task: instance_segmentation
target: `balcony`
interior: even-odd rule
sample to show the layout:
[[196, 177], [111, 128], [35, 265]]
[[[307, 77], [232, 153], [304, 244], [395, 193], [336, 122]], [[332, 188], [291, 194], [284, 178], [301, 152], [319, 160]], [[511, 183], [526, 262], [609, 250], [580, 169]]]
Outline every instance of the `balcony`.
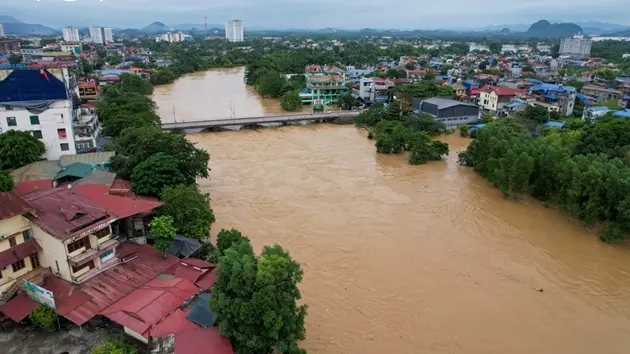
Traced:
[[103, 251], [114, 248], [120, 244], [120, 242], [115, 238], [109, 238], [107, 239], [102, 241], [102, 243], [99, 239], [98, 249], [99, 251]]
[[98, 253], [97, 249], [90, 248], [88, 249], [87, 249], [83, 252], [79, 253], [78, 255], [68, 256], [68, 260], [72, 266], [77, 267], [87, 263], [96, 257]]

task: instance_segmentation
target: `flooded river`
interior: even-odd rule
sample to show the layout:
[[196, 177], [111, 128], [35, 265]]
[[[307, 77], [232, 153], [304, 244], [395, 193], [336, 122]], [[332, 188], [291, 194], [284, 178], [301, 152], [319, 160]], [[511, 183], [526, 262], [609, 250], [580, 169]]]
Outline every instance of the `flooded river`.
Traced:
[[[238, 228], [250, 237], [256, 248], [276, 242], [286, 247], [302, 265], [306, 275], [301, 286], [304, 302], [308, 304], [307, 337], [303, 344], [311, 353], [402, 353], [557, 354], [630, 353], [630, 250], [605, 244], [561, 214], [533, 201], [515, 202], [507, 200], [473, 171], [456, 164], [456, 152], [465, 148], [468, 141], [453, 135], [445, 138], [452, 150], [446, 161], [411, 167], [403, 156], [378, 155], [364, 132], [352, 126], [312, 125], [258, 130], [192, 134], [188, 138], [211, 153], [211, 179], [198, 181], [203, 189], [211, 192], [217, 220], [213, 234], [221, 228]], [[222, 71], [195, 75], [156, 91], [155, 99], [163, 113], [170, 110], [161, 105], [176, 102], [195, 114], [213, 115], [219, 100], [238, 102], [236, 111], [264, 113], [266, 105], [242, 85], [242, 74]], [[224, 91], [212, 88], [215, 80], [230, 88]], [[203, 91], [213, 92], [218, 97], [206, 98]]]

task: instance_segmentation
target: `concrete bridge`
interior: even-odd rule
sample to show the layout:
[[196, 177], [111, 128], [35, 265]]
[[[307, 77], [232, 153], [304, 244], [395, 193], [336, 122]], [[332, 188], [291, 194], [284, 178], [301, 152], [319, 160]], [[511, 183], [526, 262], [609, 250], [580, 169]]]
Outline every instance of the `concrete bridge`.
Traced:
[[247, 126], [258, 125], [268, 123], [286, 123], [302, 121], [331, 122], [340, 118], [353, 118], [359, 115], [361, 111], [342, 111], [338, 112], [332, 112], [293, 114], [255, 117], [232, 118], [197, 121], [189, 121], [166, 123], [162, 123], [162, 129], [167, 130], [200, 129], [219, 128], [229, 126]]

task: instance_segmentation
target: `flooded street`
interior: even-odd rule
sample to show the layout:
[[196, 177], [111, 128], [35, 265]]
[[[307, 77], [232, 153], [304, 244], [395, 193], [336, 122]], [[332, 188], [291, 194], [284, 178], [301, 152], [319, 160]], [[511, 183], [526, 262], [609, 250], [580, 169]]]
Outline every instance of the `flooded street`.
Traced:
[[[198, 181], [203, 189], [211, 193], [217, 222], [213, 227], [213, 236], [221, 228], [237, 228], [247, 235], [259, 251], [263, 245], [278, 242], [302, 264], [305, 274], [301, 288], [304, 302], [308, 304], [307, 337], [303, 344], [311, 353], [477, 353], [481, 354], [534, 353], [630, 353], [630, 251], [620, 246], [606, 245], [565, 216], [534, 201], [515, 202], [504, 199], [501, 193], [471, 170], [457, 165], [457, 154], [469, 141], [454, 135], [443, 138], [452, 148], [448, 160], [411, 167], [404, 156], [377, 155], [372, 141], [366, 140], [366, 132], [351, 126], [317, 125], [298, 127], [191, 134], [188, 138], [211, 153], [211, 179]], [[219, 81], [228, 74], [213, 72], [187, 77], [169, 87], [157, 88], [154, 98], [168, 122], [168, 104], [177, 103], [177, 119], [181, 110], [213, 118], [232, 99], [238, 112], [266, 113], [266, 105], [239, 81], [223, 91], [205, 80]], [[201, 97], [204, 90], [216, 93], [212, 98]]]

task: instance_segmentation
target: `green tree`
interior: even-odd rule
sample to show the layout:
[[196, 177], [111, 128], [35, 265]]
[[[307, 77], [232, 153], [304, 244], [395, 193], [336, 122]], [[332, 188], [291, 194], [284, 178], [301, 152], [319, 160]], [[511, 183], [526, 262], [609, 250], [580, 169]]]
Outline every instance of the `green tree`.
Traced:
[[220, 256], [223, 256], [227, 250], [235, 244], [237, 244], [243, 241], [249, 242], [250, 240], [245, 236], [241, 234], [241, 232], [235, 229], [226, 230], [222, 229], [217, 235], [217, 248], [219, 252]]
[[13, 170], [39, 160], [46, 150], [42, 141], [34, 137], [28, 132], [14, 130], [10, 130], [0, 135], [0, 170]]
[[356, 104], [356, 99], [350, 93], [346, 93], [339, 96], [338, 101], [339, 106], [344, 110], [351, 110]]
[[147, 159], [141, 162], [133, 168], [133, 172], [131, 177], [133, 184], [133, 191], [137, 194], [158, 196], [165, 186], [173, 186], [185, 183], [185, 177], [179, 169], [179, 162], [173, 157], [161, 152], [152, 155]]
[[455, 93], [452, 87], [447, 85], [441, 85], [443, 86], [439, 86], [437, 90], [437, 96], [446, 97], [452, 97], [456, 94]]
[[154, 70], [151, 76], [151, 83], [154, 85], [161, 85], [173, 83], [177, 77], [173, 71], [171, 69], [167, 68], [162, 68]]
[[[177, 168], [184, 177], [184, 182], [179, 182], [187, 185], [195, 183], [197, 178], [208, 178], [208, 163], [210, 156], [206, 150], [198, 149], [181, 133], [168, 133], [155, 128], [132, 128], [124, 130], [116, 142], [116, 156], [111, 160], [113, 169], [121, 178], [133, 180], [132, 173], [135, 167], [153, 155], [160, 152], [173, 158], [177, 161]], [[174, 185], [179, 183], [168, 183]], [[161, 187], [157, 192], [161, 192]]]
[[604, 102], [603, 103], [602, 101], [601, 106], [605, 106], [612, 110], [619, 110], [623, 109], [619, 106], [618, 101], [614, 100], [609, 100]]
[[93, 72], [94, 70], [92, 66], [86, 59], [82, 58], [81, 58], [79, 62], [81, 70], [85, 76]]
[[464, 137], [468, 137], [469, 135], [468, 126], [464, 124], [460, 125], [459, 124], [458, 128], [460, 136]]
[[298, 306], [297, 302], [301, 297], [297, 284], [301, 282], [303, 275], [300, 265], [291, 258], [289, 254], [278, 245], [265, 247], [260, 257], [256, 258], [250, 243], [245, 240], [231, 246], [220, 259], [218, 280], [212, 289], [211, 307], [218, 313], [218, 322], [221, 333], [231, 339], [232, 343], [239, 354], [277, 353], [290, 354], [303, 354], [307, 352], [298, 346], [298, 341], [305, 338], [304, 320], [307, 310], [306, 304]]
[[125, 341], [124, 338], [111, 336], [101, 341], [92, 349], [91, 354], [137, 354], [139, 349], [133, 344]]
[[527, 120], [536, 122], [540, 123], [544, 123], [548, 122], [550, 118], [549, 111], [545, 107], [538, 105], [529, 105], [520, 113], [521, 117]]
[[57, 330], [57, 325], [56, 321], [57, 315], [54, 311], [45, 306], [41, 305], [42, 306], [37, 307], [34, 311], [29, 314], [29, 320], [41, 328], [47, 331], [52, 332]]
[[489, 45], [490, 52], [494, 54], [499, 54], [501, 53], [502, 45], [501, 43], [497, 42], [491, 42]]
[[126, 73], [121, 75], [121, 93], [137, 93], [143, 95], [150, 95], [153, 91], [153, 87], [150, 82], [135, 74], [130, 74]]
[[208, 194], [201, 193], [196, 185], [181, 185], [166, 186], [161, 193], [160, 199], [164, 204], [160, 209], [160, 215], [167, 215], [173, 217], [173, 224], [176, 229], [185, 236], [202, 240], [208, 237], [211, 228], [211, 224], [215, 222], [215, 218], [213, 211], [210, 207], [210, 198]]
[[151, 221], [150, 226], [150, 231], [152, 236], [155, 243], [154, 245], [156, 248], [164, 253], [164, 258], [167, 258], [167, 253], [168, 249], [172, 246], [175, 240], [176, 233], [176, 229], [173, 225], [173, 219], [169, 216], [157, 216]]
[[0, 171], [0, 192], [7, 192], [12, 191], [15, 187], [13, 179], [11, 175], [6, 171]]
[[414, 70], [415, 68], [415, 64], [413, 63], [407, 63], [405, 66], [406, 69], [410, 70]]
[[306, 76], [302, 74], [297, 74], [292, 76], [289, 80], [289, 84], [293, 90], [297, 90], [299, 91], [306, 87]]
[[107, 61], [109, 64], [110, 65], [114, 66], [118, 65], [122, 62], [122, 58], [121, 57], [116, 55], [112, 55], [112, 56], [107, 57]]
[[284, 93], [287, 85], [287, 81], [284, 75], [278, 72], [271, 71], [261, 77], [256, 87], [259, 94], [264, 97], [269, 97], [276, 98], [281, 97]]
[[280, 103], [282, 108], [286, 111], [290, 111], [291, 112], [299, 110], [302, 106], [302, 102], [300, 97], [298, 91], [288, 91], [282, 95]]
[[11, 54], [8, 59], [9, 64], [17, 64], [21, 63], [23, 59], [22, 55], [18, 54]]
[[116, 86], [107, 86], [95, 104], [97, 113], [103, 126], [103, 135], [118, 138], [124, 129], [138, 127], [160, 127], [160, 117], [155, 112], [155, 105], [151, 100], [140, 93], [134, 92], [124, 92]]

